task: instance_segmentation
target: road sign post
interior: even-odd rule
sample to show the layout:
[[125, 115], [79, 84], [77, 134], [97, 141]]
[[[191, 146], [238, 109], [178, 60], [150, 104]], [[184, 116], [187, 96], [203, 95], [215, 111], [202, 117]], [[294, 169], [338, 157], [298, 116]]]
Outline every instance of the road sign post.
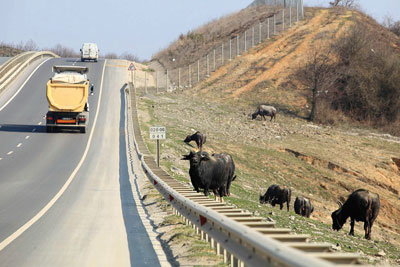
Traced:
[[[131, 73], [131, 78], [132, 84], [133, 82], [136, 89], [136, 78], [134, 82], [133, 77], [133, 71], [136, 71], [136, 69], [135, 65], [131, 62], [128, 68], [128, 71], [132, 72]], [[135, 73], [136, 75], [136, 72]]]
[[150, 127], [149, 130], [150, 139], [152, 140], [156, 140], [157, 144], [157, 165], [159, 168], [160, 164], [160, 141], [158, 140], [162, 139], [162, 140], [166, 139], [166, 127], [160, 127], [156, 126], [158, 127]]

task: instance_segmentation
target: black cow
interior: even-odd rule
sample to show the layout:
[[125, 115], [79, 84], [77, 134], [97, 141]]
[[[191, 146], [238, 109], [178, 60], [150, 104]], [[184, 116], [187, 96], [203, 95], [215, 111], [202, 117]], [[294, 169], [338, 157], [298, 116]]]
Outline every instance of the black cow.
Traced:
[[259, 115], [261, 116], [266, 120], [265, 116], [270, 116], [271, 118], [270, 120], [271, 122], [273, 118], [275, 121], [277, 111], [275, 107], [266, 105], [260, 105], [256, 108], [258, 109], [252, 114], [252, 119], [257, 119], [255, 118]]
[[228, 196], [230, 196], [230, 187], [232, 182], [236, 179], [235, 170], [235, 165], [232, 156], [226, 153], [223, 153], [219, 154], [213, 154], [212, 156], [214, 157], [223, 158], [227, 165], [228, 178], [227, 182], [225, 195]]
[[183, 160], [190, 160], [190, 167], [189, 172], [192, 184], [195, 190], [198, 192], [202, 189], [204, 189], [204, 195], [208, 196], [208, 191], [212, 189], [216, 197], [219, 196], [222, 202], [222, 198], [226, 193], [226, 187], [228, 180], [229, 171], [227, 161], [222, 157], [217, 157], [211, 156], [206, 152], [199, 151], [195, 152], [191, 151], [188, 155], [184, 155]]
[[351, 224], [350, 235], [354, 235], [354, 225], [355, 221], [364, 221], [365, 238], [370, 240], [371, 236], [371, 229], [375, 220], [379, 213], [380, 206], [380, 202], [379, 195], [372, 193], [367, 190], [363, 189], [358, 189], [351, 194], [343, 205], [339, 201], [339, 209], [335, 211], [331, 214], [332, 220], [332, 228], [338, 231], [342, 228], [346, 221], [349, 216], [351, 219]]
[[285, 186], [281, 186], [274, 184], [269, 187], [267, 191], [264, 195], [260, 195], [260, 204], [269, 203], [273, 206], [275, 206], [275, 204], [279, 204], [281, 210], [283, 207], [283, 203], [287, 202], [287, 209], [289, 212], [289, 206], [291, 198], [291, 189]]
[[311, 214], [314, 210], [314, 208], [311, 203], [309, 199], [301, 196], [300, 197], [296, 197], [295, 204], [294, 202], [294, 207], [295, 213], [309, 218]]
[[184, 142], [189, 145], [189, 144], [191, 141], [195, 141], [197, 146], [201, 151], [202, 149], [202, 145], [206, 143], [206, 135], [201, 133], [198, 131], [192, 135], [189, 135], [185, 138]]

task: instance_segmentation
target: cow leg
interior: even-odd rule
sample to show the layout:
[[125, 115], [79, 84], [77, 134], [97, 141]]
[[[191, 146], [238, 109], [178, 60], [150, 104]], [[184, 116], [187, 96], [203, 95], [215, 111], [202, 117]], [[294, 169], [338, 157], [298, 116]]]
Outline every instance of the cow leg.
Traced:
[[287, 211], [289, 211], [289, 201], [287, 201]]
[[283, 203], [280, 203], [280, 209], [281, 211], [283, 207]]
[[351, 226], [350, 233], [349, 234], [353, 236], [354, 236], [354, 226], [355, 222], [354, 218], [351, 218]]
[[365, 236], [366, 239], [369, 240], [370, 240], [371, 225], [370, 224], [367, 219], [364, 224]]

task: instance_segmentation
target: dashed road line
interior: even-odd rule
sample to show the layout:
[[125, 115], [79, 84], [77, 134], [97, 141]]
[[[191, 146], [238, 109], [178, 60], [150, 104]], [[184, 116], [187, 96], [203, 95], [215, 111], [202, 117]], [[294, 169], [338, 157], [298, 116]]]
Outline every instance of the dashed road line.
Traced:
[[9, 151], [7, 154], [7, 155], [11, 155], [13, 152], [14, 151]]
[[29, 134], [28, 136], [25, 137], [26, 140], [30, 138]]
[[17, 146], [17, 148], [21, 147], [22, 145], [22, 143], [19, 143]]
[[1, 158], [0, 158], [1, 161], [3, 159]]
[[38, 125], [41, 125], [42, 123], [43, 122], [39, 122]]
[[34, 132], [36, 131], [36, 128], [35, 128], [31, 131]]

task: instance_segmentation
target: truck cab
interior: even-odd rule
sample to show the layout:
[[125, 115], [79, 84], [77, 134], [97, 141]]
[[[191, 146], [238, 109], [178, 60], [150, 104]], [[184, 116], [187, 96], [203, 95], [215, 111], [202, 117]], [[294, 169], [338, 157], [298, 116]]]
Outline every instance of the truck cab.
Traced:
[[83, 43], [81, 50], [80, 48], [81, 54], [81, 61], [83, 62], [87, 60], [92, 60], [96, 62], [98, 61], [98, 54], [99, 50], [97, 44], [93, 43]]

